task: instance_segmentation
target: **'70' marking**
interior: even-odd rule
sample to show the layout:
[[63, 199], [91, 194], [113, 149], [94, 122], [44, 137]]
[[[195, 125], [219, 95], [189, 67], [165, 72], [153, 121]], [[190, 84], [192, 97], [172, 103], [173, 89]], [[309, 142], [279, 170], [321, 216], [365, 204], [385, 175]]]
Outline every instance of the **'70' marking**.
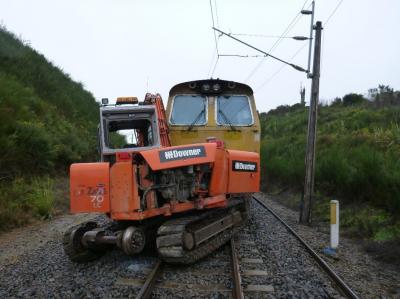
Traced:
[[101, 208], [104, 201], [105, 188], [104, 184], [100, 184], [96, 186], [98, 187], [92, 188], [94, 187], [88, 187], [88, 193], [91, 199], [91, 201], [93, 208], [98, 209], [100, 209]]

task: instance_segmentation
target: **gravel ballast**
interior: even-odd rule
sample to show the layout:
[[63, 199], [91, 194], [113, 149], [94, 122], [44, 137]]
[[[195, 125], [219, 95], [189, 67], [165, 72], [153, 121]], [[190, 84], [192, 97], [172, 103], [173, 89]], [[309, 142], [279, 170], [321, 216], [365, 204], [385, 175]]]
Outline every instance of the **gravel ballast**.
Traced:
[[329, 232], [329, 223], [326, 228], [305, 226], [298, 223], [299, 213], [284, 206], [279, 203], [279, 196], [270, 196], [263, 193], [258, 193], [257, 198], [262, 200], [270, 207], [304, 239], [341, 277], [351, 288], [356, 294], [362, 298], [400, 298], [400, 266], [375, 260], [372, 256], [366, 253], [360, 241], [342, 237], [340, 237], [340, 242], [338, 250], [337, 258], [328, 257], [322, 254], [322, 250], [329, 246], [330, 239]]
[[[89, 220], [93, 215], [65, 215], [46, 223], [16, 230], [0, 236], [0, 298], [122, 298], [134, 298], [156, 260], [155, 252], [151, 252], [133, 257], [126, 256], [119, 250], [111, 250], [98, 260], [85, 264], [74, 264], [64, 254], [61, 242], [62, 234], [69, 226]], [[340, 294], [333, 288], [329, 279], [309, 256], [297, 241], [265, 210], [254, 201], [251, 206], [250, 219], [248, 223], [235, 238], [236, 251], [239, 258], [243, 285], [246, 298], [341, 298]], [[158, 281], [154, 294], [158, 298], [230, 298], [232, 285], [229, 246], [224, 246], [214, 253], [192, 266], [166, 266]], [[283, 217], [290, 217], [290, 211], [280, 210], [275, 206], [276, 211]], [[104, 221], [103, 216], [96, 216], [97, 220]], [[216, 287], [214, 291], [209, 291], [209, 287]], [[261, 285], [264, 289], [258, 292]]]
[[289, 233], [285, 227], [257, 202], [252, 201], [251, 208], [251, 217], [247, 230], [251, 231], [258, 250], [260, 255], [270, 272], [270, 283], [274, 288], [274, 293], [272, 297], [285, 298], [341, 298], [342, 296], [334, 289], [330, 280], [327, 275], [323, 272], [298, 241]]

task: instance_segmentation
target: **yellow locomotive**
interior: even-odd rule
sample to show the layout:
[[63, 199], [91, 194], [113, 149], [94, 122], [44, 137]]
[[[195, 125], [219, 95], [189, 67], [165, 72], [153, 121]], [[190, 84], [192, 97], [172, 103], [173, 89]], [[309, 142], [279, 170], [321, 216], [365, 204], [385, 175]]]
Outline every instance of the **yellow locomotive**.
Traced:
[[209, 79], [193, 81], [177, 84], [170, 90], [167, 107], [167, 118], [170, 138], [173, 145], [182, 145], [202, 142], [211, 136], [224, 141], [227, 148], [260, 153], [260, 139], [261, 129], [252, 89], [248, 86], [244, 84], [230, 81]]

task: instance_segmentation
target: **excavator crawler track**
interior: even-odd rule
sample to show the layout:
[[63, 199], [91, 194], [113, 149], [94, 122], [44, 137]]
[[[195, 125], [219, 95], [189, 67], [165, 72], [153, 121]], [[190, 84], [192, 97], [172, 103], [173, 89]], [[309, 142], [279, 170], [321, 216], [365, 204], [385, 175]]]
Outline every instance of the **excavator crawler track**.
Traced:
[[[158, 230], [157, 243], [157, 247], [159, 255], [165, 262], [176, 264], [190, 264], [195, 262], [219, 248], [231, 239], [235, 233], [239, 231], [246, 219], [247, 205], [243, 199], [239, 198], [230, 201], [229, 208], [207, 211], [199, 215], [186, 216], [179, 218], [170, 220], [162, 224]], [[187, 238], [188, 235], [197, 237], [192, 240]], [[197, 244], [200, 239], [201, 243]]]

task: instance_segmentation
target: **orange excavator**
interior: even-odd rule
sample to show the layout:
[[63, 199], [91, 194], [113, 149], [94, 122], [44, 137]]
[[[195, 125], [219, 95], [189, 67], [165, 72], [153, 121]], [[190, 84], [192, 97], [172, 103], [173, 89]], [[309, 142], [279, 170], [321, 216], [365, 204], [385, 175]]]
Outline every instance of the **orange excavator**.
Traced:
[[[71, 260], [77, 262], [86, 262], [98, 257], [110, 248], [116, 246], [128, 255], [138, 254], [146, 248], [155, 246], [160, 257], [170, 263], [186, 264], [195, 262], [227, 242], [242, 225], [247, 218], [248, 201], [251, 193], [259, 191], [260, 169], [259, 153], [226, 148], [223, 140], [210, 136], [200, 143], [171, 146], [168, 122], [160, 94], [147, 94], [141, 103], [134, 97], [118, 98], [115, 105], [109, 105], [107, 100], [103, 99], [100, 109], [100, 121], [98, 133], [100, 161], [93, 163], [80, 163], [72, 164], [70, 170], [70, 208], [72, 213], [105, 213], [109, 220], [101, 225], [92, 221], [69, 228], [64, 235], [63, 242], [64, 250]], [[223, 94], [223, 90], [210, 90], [204, 92], [209, 98]], [[208, 85], [218, 81], [219, 86], [224, 86], [224, 80], [209, 80]], [[196, 124], [195, 118], [187, 127], [193, 128]], [[236, 124], [231, 123], [223, 128], [229, 130]], [[190, 105], [193, 101], [189, 99], [186, 104]], [[203, 93], [196, 89], [193, 93]], [[229, 94], [235, 93], [231, 88]], [[194, 114], [204, 113], [199, 111]]]

